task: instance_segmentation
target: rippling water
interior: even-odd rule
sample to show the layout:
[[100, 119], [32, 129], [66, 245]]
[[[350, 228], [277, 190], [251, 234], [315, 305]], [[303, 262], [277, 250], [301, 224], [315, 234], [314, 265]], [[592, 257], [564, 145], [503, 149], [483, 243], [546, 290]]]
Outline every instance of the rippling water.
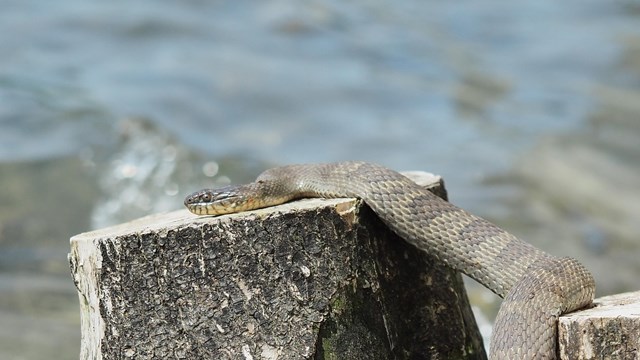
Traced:
[[[133, 219], [154, 212], [180, 208], [183, 196], [198, 187], [248, 181], [263, 169], [276, 164], [361, 159], [382, 163], [394, 168], [427, 170], [444, 175], [454, 202], [497, 223], [552, 253], [576, 255], [594, 271], [601, 295], [639, 288], [640, 176], [640, 3], [633, 1], [602, 2], [592, 1], [509, 3], [488, 0], [455, 2], [307, 1], [162, 2], [158, 1], [112, 2], [8, 0], [0, 16], [0, 218], [0, 359], [76, 358], [79, 347], [78, 301], [67, 267], [68, 238], [76, 233]], [[496, 299], [474, 289], [471, 297], [490, 316]]]

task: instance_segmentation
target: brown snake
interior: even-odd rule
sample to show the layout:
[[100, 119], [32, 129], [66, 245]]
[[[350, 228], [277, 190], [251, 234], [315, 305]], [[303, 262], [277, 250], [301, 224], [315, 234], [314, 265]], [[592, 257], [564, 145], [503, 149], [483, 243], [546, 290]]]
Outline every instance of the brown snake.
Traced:
[[471, 277], [504, 299], [497, 316], [491, 340], [490, 359], [557, 359], [557, 320], [560, 315], [589, 305], [593, 300], [595, 285], [593, 277], [585, 267], [572, 258], [558, 258], [548, 254], [519, 239], [485, 220], [469, 213], [439, 198], [399, 173], [375, 164], [360, 162], [343, 162], [330, 164], [282, 166], [265, 171], [251, 184], [225, 187], [217, 190], [201, 190], [185, 198], [185, 206], [192, 212], [199, 215], [218, 215], [277, 205], [297, 198], [312, 197], [356, 197], [364, 200], [392, 230], [419, 249], [428, 252], [450, 267]]

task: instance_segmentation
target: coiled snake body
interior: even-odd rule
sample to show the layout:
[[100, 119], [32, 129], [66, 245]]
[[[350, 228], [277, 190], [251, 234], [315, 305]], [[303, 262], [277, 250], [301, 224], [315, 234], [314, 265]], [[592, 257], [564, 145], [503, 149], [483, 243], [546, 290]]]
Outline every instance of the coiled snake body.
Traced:
[[276, 205], [301, 197], [355, 197], [363, 199], [392, 230], [416, 247], [433, 255], [450, 267], [469, 276], [482, 284], [504, 299], [497, 316], [491, 340], [490, 359], [557, 359], [557, 319], [559, 315], [587, 306], [592, 302], [595, 289], [593, 277], [586, 268], [572, 258], [556, 258], [519, 239], [485, 220], [469, 213], [439, 198], [399, 173], [375, 164], [360, 162], [343, 162], [329, 164], [284, 166], [268, 170], [261, 174], [254, 183], [196, 192], [185, 199], [185, 205], [191, 212], [201, 215], [216, 215]]

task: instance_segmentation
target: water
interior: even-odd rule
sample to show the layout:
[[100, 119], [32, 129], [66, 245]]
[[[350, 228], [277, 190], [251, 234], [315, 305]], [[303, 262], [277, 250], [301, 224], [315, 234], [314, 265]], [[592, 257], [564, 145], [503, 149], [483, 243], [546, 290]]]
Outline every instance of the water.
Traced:
[[[453, 201], [553, 253], [578, 257], [596, 274], [599, 295], [639, 289], [640, 177], [640, 4], [632, 0], [603, 3], [595, 1], [509, 3], [487, 0], [455, 2], [310, 1], [230, 2], [181, 1], [93, 2], [66, 0], [51, 4], [30, 0], [5, 0], [0, 17], [0, 189], [0, 359], [77, 358], [80, 343], [78, 301], [67, 267], [68, 238], [77, 233], [126, 221], [146, 214], [181, 208], [183, 196], [199, 187], [249, 181], [263, 169], [277, 164], [355, 159], [374, 161], [396, 169], [426, 169], [444, 176]], [[496, 298], [474, 288], [471, 298], [490, 318], [497, 305]]]

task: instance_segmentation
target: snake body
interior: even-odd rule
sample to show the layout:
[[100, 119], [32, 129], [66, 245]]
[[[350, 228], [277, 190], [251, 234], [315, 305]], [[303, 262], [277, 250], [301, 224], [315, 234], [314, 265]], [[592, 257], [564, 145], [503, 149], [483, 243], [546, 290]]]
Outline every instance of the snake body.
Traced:
[[417, 248], [431, 254], [448, 266], [471, 277], [504, 299], [497, 316], [491, 340], [490, 359], [557, 359], [557, 319], [559, 315], [587, 306], [592, 302], [595, 289], [594, 279], [585, 267], [572, 258], [558, 258], [544, 252], [506, 232], [495, 225], [439, 198], [399, 173], [378, 165], [362, 162], [343, 162], [327, 164], [291, 165], [270, 169], [261, 174], [254, 183], [196, 192], [185, 199], [185, 204], [191, 212], [201, 215], [215, 215], [270, 206], [305, 197], [356, 197], [361, 199], [395, 232]]

